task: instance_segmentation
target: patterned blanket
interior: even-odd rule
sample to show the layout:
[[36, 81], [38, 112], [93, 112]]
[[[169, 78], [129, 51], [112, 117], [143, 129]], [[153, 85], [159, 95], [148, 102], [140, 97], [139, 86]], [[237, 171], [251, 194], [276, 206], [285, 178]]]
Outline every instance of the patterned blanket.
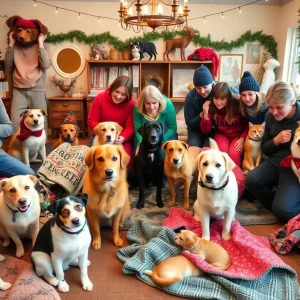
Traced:
[[[297, 275], [295, 271], [287, 265], [270, 250], [267, 239], [256, 237], [248, 232], [235, 220], [232, 226], [232, 239], [226, 242], [221, 240], [222, 219], [211, 224], [211, 236], [213, 241], [218, 242], [224, 246], [231, 256], [232, 266], [226, 271], [217, 270], [186, 251], [182, 251], [175, 243], [175, 232], [171, 229], [182, 225], [198, 234], [201, 233], [200, 224], [191, 222], [193, 218], [183, 210], [177, 209], [171, 209], [169, 218], [163, 224], [172, 228], [151, 225], [146, 221], [137, 221], [128, 232], [127, 238], [132, 245], [119, 250], [116, 255], [124, 263], [123, 272], [127, 274], [135, 274], [137, 278], [152, 286], [159, 288], [170, 294], [197, 299], [228, 299], [233, 300], [251, 299], [255, 300], [296, 299], [298, 290]], [[205, 270], [206, 275], [201, 277], [192, 277], [186, 278], [182, 281], [167, 287], [157, 286], [143, 271], [147, 269], [152, 269], [160, 262], [167, 258], [181, 254], [183, 254], [197, 264], [201, 269]]]

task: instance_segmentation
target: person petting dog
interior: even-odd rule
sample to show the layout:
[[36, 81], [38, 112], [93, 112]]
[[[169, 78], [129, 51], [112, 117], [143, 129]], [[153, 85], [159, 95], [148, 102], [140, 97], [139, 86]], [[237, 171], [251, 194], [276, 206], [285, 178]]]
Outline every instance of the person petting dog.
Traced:
[[133, 168], [133, 147], [132, 143], [134, 132], [133, 110], [136, 100], [132, 95], [133, 86], [131, 77], [125, 75], [121, 75], [115, 79], [111, 86], [97, 96], [94, 100], [88, 115], [88, 125], [93, 133], [90, 143], [91, 146], [96, 133], [93, 129], [101, 122], [117, 122], [123, 129], [116, 139], [115, 144], [123, 145], [126, 152], [131, 158], [127, 169]]
[[242, 115], [246, 117], [248, 121], [254, 124], [261, 124], [265, 121], [265, 117], [269, 109], [269, 108], [265, 100], [265, 94], [260, 91], [260, 87], [255, 79], [249, 71], [245, 71], [241, 80], [239, 87], [240, 99], [240, 107]]
[[158, 88], [152, 85], [147, 85], [142, 91], [140, 95], [134, 108], [134, 118], [135, 140], [136, 148], [135, 155], [137, 155], [139, 151], [139, 146], [142, 141], [142, 136], [138, 130], [146, 123], [150, 121], [155, 121], [159, 122], [167, 127], [167, 129], [164, 135], [162, 143], [171, 140], [177, 140], [178, 138], [177, 132], [176, 113], [172, 101], [165, 96], [160, 92]]
[[[185, 122], [187, 126], [188, 130], [188, 137], [187, 144], [191, 146], [204, 147], [209, 147], [209, 137], [213, 137], [213, 131], [209, 134], [204, 134], [200, 128], [201, 114], [203, 110], [203, 105], [207, 100], [211, 98], [212, 92], [216, 84], [209, 69], [203, 64], [198, 68], [194, 71], [193, 81], [194, 87], [186, 96], [184, 104], [184, 112]], [[238, 94], [238, 90], [233, 87], [230, 87], [231, 91], [236, 94]]]
[[3, 139], [12, 135], [14, 131], [14, 127], [12, 123], [9, 118], [2, 100], [0, 97], [0, 177], [10, 178], [17, 175], [32, 175], [36, 176], [35, 172], [29, 167], [19, 160], [12, 156], [7, 154], [2, 148]]
[[246, 187], [251, 194], [267, 208], [271, 209], [276, 216], [283, 221], [287, 221], [300, 213], [300, 186], [297, 178], [292, 169], [280, 165], [281, 161], [291, 153], [290, 149], [295, 131], [298, 127], [297, 121], [300, 120], [300, 105], [291, 86], [284, 81], [278, 81], [270, 87], [266, 95], [266, 101], [269, 107], [269, 112], [266, 116], [266, 124], [265, 131], [262, 142], [262, 151], [267, 157], [260, 165], [248, 173], [246, 180]]
[[227, 153], [237, 166], [241, 167], [241, 160], [243, 153], [243, 149], [245, 138], [247, 137], [249, 128], [247, 119], [240, 113], [238, 99], [231, 93], [230, 86], [226, 83], [217, 83], [214, 88], [211, 100], [207, 100], [203, 105], [203, 115], [200, 124], [201, 131], [205, 134], [210, 134], [214, 126], [215, 130], [215, 136], [214, 138], [219, 147], [220, 151]]

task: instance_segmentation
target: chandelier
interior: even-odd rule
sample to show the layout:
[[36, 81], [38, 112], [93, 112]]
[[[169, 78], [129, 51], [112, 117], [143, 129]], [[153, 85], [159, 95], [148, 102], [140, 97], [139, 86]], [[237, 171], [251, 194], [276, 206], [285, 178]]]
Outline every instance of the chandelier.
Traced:
[[[150, 0], [143, 2], [140, 0], [134, 0], [128, 5], [126, 0], [120, 0], [120, 10], [118, 11], [120, 16], [120, 23], [123, 29], [128, 30], [132, 29], [136, 32], [140, 32], [142, 28], [144, 31], [148, 27], [152, 28], [152, 32], [156, 32], [156, 28], [162, 27], [179, 26], [187, 25], [187, 18], [189, 10], [188, 7], [188, 0], [184, 0], [183, 8], [181, 4], [179, 4], [179, 0], [171, 0], [171, 3], [168, 3], [163, 0]], [[163, 10], [163, 5], [164, 5], [170, 8], [170, 15], [164, 15]], [[132, 10], [134, 4], [136, 8], [136, 13], [134, 16]]]

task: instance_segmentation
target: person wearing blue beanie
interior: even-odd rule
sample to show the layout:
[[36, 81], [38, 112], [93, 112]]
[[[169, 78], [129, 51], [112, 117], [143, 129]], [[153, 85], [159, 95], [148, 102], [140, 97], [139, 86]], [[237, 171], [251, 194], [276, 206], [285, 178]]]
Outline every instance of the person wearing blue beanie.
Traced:
[[240, 99], [240, 103], [241, 113], [253, 124], [262, 124], [265, 120], [266, 115], [269, 110], [268, 106], [265, 100], [265, 94], [260, 91], [260, 87], [256, 80], [249, 71], [245, 71], [241, 80], [239, 87]]
[[[202, 133], [200, 127], [201, 118], [200, 115], [203, 110], [203, 104], [211, 98], [212, 93], [213, 89], [216, 84], [213, 78], [211, 71], [203, 64], [195, 70], [193, 78], [194, 87], [186, 96], [184, 104], [184, 112], [185, 122], [187, 126], [188, 132], [188, 138], [187, 142], [190, 146], [194, 146], [201, 147], [209, 146], [209, 137], [213, 137], [214, 133], [214, 130], [208, 135]], [[238, 94], [238, 90], [230, 86], [231, 91], [236, 94]]]

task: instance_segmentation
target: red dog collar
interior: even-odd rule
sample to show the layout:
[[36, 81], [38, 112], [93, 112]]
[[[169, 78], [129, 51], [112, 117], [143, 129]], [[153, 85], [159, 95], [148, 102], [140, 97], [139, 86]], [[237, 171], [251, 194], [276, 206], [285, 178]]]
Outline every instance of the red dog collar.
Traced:
[[22, 142], [29, 138], [30, 136], [34, 136], [39, 137], [42, 135], [43, 129], [35, 131], [32, 131], [26, 127], [24, 121], [24, 117], [23, 117], [20, 123], [20, 133], [21, 134], [17, 135], [17, 139], [18, 138], [20, 142]]

